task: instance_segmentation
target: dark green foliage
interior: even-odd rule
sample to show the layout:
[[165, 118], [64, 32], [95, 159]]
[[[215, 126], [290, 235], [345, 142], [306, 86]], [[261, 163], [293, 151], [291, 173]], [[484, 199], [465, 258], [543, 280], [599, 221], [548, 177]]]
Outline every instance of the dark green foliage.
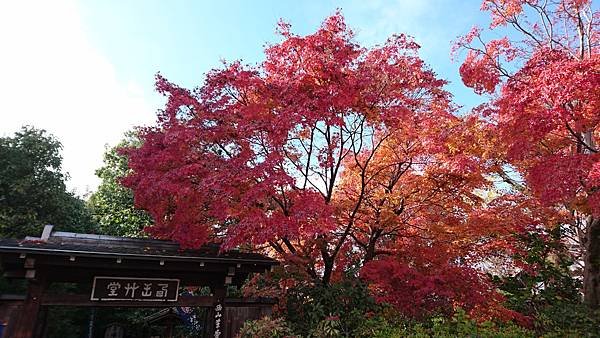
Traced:
[[72, 338], [87, 337], [87, 326], [90, 314], [90, 308], [60, 307], [49, 307], [46, 321], [47, 325], [48, 338]]
[[104, 166], [100, 168], [96, 171], [96, 175], [102, 180], [96, 192], [91, 195], [88, 203], [95, 219], [100, 225], [101, 233], [111, 235], [137, 237], [141, 235], [141, 230], [146, 226], [152, 224], [152, 219], [147, 213], [134, 207], [134, 203], [133, 194], [131, 190], [122, 186], [119, 180], [128, 173], [127, 158], [119, 153], [118, 149], [124, 147], [132, 147], [139, 146], [139, 141], [132, 132], [125, 134], [125, 139], [116, 146], [112, 148], [107, 149], [104, 155]]
[[536, 233], [530, 233], [518, 236], [518, 240], [525, 245], [522, 254], [515, 255], [515, 260], [523, 262], [527, 267], [515, 275], [503, 278], [495, 276], [494, 279], [508, 299], [508, 306], [526, 315], [533, 315], [542, 307], [562, 302], [578, 303], [582, 300], [579, 291], [581, 287], [581, 282], [570, 275], [569, 268], [573, 263], [560, 240], [557, 227], [546, 239]]
[[377, 311], [378, 307], [368, 293], [367, 287], [358, 280], [345, 279], [343, 281], [326, 286], [319, 285], [315, 286], [300, 286], [288, 292], [286, 311], [286, 317], [294, 332], [303, 336], [327, 336], [336, 331], [341, 337], [353, 337], [360, 324], [370, 312]]
[[3, 276], [0, 276], [0, 294], [22, 295], [26, 294], [27, 290], [27, 281], [23, 279], [8, 279]]
[[600, 336], [600, 313], [594, 313], [582, 304], [581, 289], [581, 280], [572, 276], [569, 269], [573, 265], [573, 261], [561, 241], [561, 230], [558, 226], [547, 234], [529, 233], [518, 235], [517, 239], [522, 246], [521, 254], [514, 256], [516, 260], [524, 263], [525, 268], [514, 276], [504, 277], [495, 276], [494, 280], [507, 299], [506, 306], [530, 317], [537, 332], [541, 334], [548, 332], [562, 332], [567, 336], [576, 332], [576, 336]]
[[341, 327], [344, 321], [337, 319], [326, 319], [322, 321], [309, 333], [305, 335], [295, 335], [290, 331], [289, 324], [281, 319], [264, 318], [260, 320], [246, 322], [242, 331], [242, 338], [249, 337], [270, 337], [274, 338], [293, 337], [320, 337], [343, 338], [347, 337], [360, 338], [398, 338], [457, 337], [497, 338], [536, 337], [534, 332], [511, 323], [497, 324], [490, 322], [479, 323], [468, 317], [464, 311], [458, 310], [451, 318], [439, 317], [429, 318], [421, 322], [411, 321], [402, 321], [391, 313], [379, 312], [373, 316], [360, 318], [355, 323], [355, 327], [351, 333], [342, 333]]
[[465, 312], [459, 309], [450, 319], [443, 317], [436, 317], [430, 318], [422, 322], [390, 323], [390, 321], [378, 316], [364, 321], [357, 337], [392, 338], [408, 337], [413, 338], [438, 337], [463, 337], [492, 338], [535, 337], [533, 332], [510, 323], [500, 325], [490, 322], [486, 322], [480, 323], [468, 317]]
[[62, 172], [62, 158], [60, 152], [62, 148], [60, 142], [43, 130], [39, 130], [31, 127], [24, 127], [13, 136], [0, 138], [0, 236], [21, 238], [27, 235], [39, 235], [44, 224], [54, 224], [57, 230], [88, 232], [95, 232], [94, 222], [83, 201], [66, 190], [65, 182], [66, 176]]
[[541, 308], [538, 313], [536, 319], [536, 330], [541, 333], [544, 333], [544, 337], [600, 337], [600, 311], [593, 311], [588, 307], [581, 303], [563, 302], [558, 302], [553, 305]]

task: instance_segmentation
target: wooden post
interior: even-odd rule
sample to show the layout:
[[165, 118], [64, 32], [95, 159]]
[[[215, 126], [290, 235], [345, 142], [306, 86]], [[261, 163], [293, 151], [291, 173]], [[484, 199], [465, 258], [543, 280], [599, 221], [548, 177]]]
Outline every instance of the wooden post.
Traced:
[[169, 338], [173, 338], [174, 326], [174, 322], [172, 318], [168, 318], [170, 319], [167, 319], [165, 328], [164, 333], [164, 337]]
[[35, 338], [36, 330], [37, 326], [42, 326], [41, 319], [39, 322], [37, 318], [44, 319], [39, 316], [41, 307], [42, 298], [46, 288], [46, 281], [44, 276], [39, 276], [38, 278], [29, 280], [27, 295], [22, 308], [20, 317], [17, 323], [13, 338]]
[[93, 306], [90, 310], [90, 314], [88, 324], [88, 338], [93, 338], [94, 334], [94, 329], [96, 312], [96, 308], [94, 307]]
[[36, 329], [34, 335], [34, 337], [46, 337], [47, 333], [47, 323], [48, 311], [48, 307], [46, 306], [41, 305], [40, 308], [37, 319]]

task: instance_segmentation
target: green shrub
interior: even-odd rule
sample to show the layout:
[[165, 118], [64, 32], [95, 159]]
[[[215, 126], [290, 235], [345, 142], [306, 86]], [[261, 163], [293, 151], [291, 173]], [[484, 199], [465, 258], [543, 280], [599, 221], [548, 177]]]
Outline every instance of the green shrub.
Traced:
[[369, 295], [366, 286], [358, 280], [344, 280], [344, 281], [326, 286], [300, 286], [295, 288], [288, 293], [286, 308], [286, 319], [295, 333], [305, 337], [318, 337], [324, 335], [323, 337], [334, 337], [334, 333], [341, 337], [357, 337], [356, 330], [370, 313], [374, 313], [380, 308]]
[[327, 317], [314, 324], [307, 324], [304, 333], [293, 332], [291, 327], [300, 323], [287, 323], [282, 319], [273, 319], [266, 317], [260, 320], [245, 323], [239, 337], [244, 338], [256, 337], [273, 338], [293, 337], [298, 338], [391, 338], [440, 338], [453, 337], [460, 338], [464, 337], [481, 338], [511, 338], [516, 337], [523, 338], [596, 337], [600, 337], [597, 317], [592, 316], [588, 310], [563, 308], [564, 319], [557, 324], [556, 319], [546, 321], [547, 329], [530, 330], [511, 323], [494, 323], [489, 321], [480, 323], [471, 318], [462, 310], [456, 311], [452, 318], [434, 317], [418, 322], [394, 318], [391, 313], [386, 313], [387, 308], [381, 307], [377, 313], [372, 316], [363, 318], [354, 323], [353, 330], [349, 333], [344, 331], [349, 325], [339, 318], [334, 316]]
[[533, 321], [535, 332], [539, 335], [545, 337], [600, 337], [600, 313], [592, 311], [582, 303], [580, 291], [582, 287], [581, 280], [573, 277], [570, 268], [574, 262], [562, 240], [561, 227], [557, 227], [538, 234], [541, 230], [515, 235], [515, 242], [521, 249], [513, 258], [529, 267], [512, 276], [494, 276], [494, 280], [506, 298], [506, 306], [511, 309], [530, 317]]
[[464, 311], [458, 310], [450, 320], [442, 318], [434, 318], [432, 321], [433, 324], [430, 331], [432, 337], [465, 337], [492, 338], [533, 337], [535, 336], [533, 332], [514, 324], [508, 323], [500, 325], [489, 321], [481, 323], [478, 323], [474, 320], [468, 317]]
[[374, 317], [370, 318], [364, 320], [356, 331], [358, 337], [388, 338], [398, 338], [403, 337], [407, 334], [407, 329], [406, 325], [402, 325], [401, 323], [395, 324], [386, 319], [382, 316], [379, 315]]
[[538, 313], [535, 323], [536, 330], [541, 333], [545, 337], [600, 337], [600, 311], [593, 311], [583, 304], [579, 303], [565, 302], [561, 302], [553, 305], [542, 308]]
[[295, 337], [283, 318], [278, 318], [274, 319], [269, 317], [263, 317], [262, 319], [251, 321], [246, 321], [240, 330], [238, 337], [241, 338], [253, 338], [257, 337], [266, 338], [291, 338]]
[[533, 332], [512, 324], [508, 324], [498, 325], [491, 322], [478, 323], [474, 320], [469, 318], [464, 311], [458, 310], [451, 319], [440, 317], [434, 317], [422, 322], [391, 323], [382, 317], [375, 317], [365, 321], [358, 331], [359, 335], [356, 337], [394, 338], [407, 337], [407, 338], [448, 337], [504, 338], [521, 337], [527, 338], [535, 336]]

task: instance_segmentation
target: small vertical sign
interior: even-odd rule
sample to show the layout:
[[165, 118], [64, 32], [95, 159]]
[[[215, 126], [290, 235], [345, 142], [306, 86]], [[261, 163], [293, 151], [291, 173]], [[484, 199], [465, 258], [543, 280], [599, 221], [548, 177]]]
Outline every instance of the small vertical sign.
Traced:
[[219, 301], [216, 305], [214, 309], [214, 317], [215, 321], [214, 323], [215, 327], [214, 336], [216, 338], [220, 338], [222, 334], [222, 327], [223, 323], [222, 321], [223, 317], [222, 313], [223, 311], [223, 307], [221, 301]]

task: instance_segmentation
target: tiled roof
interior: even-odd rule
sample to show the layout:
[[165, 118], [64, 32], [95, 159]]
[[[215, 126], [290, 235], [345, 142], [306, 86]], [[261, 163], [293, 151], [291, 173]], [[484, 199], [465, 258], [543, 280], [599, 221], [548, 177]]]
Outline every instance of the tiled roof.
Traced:
[[219, 246], [215, 244], [206, 245], [198, 249], [182, 249], [177, 242], [153, 239], [118, 237], [112, 236], [63, 232], [52, 232], [47, 239], [29, 237], [24, 240], [10, 239], [0, 239], [0, 252], [41, 252], [52, 255], [64, 255], [109, 256], [117, 256], [143, 258], [167, 258], [171, 260], [243, 261], [271, 265], [277, 265], [276, 261], [261, 254], [234, 250], [226, 252], [219, 253]]

